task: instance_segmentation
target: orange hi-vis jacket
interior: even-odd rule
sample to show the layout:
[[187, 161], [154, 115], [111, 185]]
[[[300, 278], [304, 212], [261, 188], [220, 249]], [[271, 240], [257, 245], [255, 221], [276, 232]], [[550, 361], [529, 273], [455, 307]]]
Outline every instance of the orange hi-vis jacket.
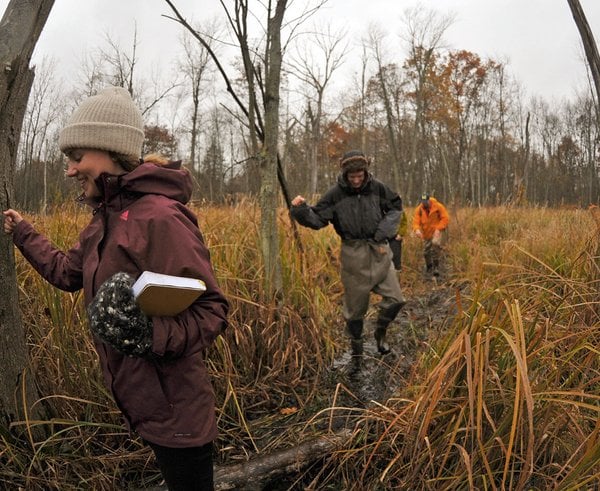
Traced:
[[449, 216], [447, 211], [443, 204], [438, 201], [435, 198], [429, 197], [430, 207], [428, 211], [420, 203], [417, 207], [414, 214], [412, 227], [414, 231], [421, 229], [424, 240], [431, 240], [436, 230], [444, 231], [447, 227], [449, 222]]

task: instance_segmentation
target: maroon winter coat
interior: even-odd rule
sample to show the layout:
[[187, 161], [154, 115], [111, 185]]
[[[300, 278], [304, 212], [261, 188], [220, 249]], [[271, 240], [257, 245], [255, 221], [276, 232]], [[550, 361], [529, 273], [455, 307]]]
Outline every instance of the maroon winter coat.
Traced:
[[125, 356], [97, 339], [95, 343], [106, 383], [131, 427], [146, 440], [167, 447], [186, 447], [202, 445], [214, 439], [217, 433], [214, 396], [204, 362], [204, 351], [226, 327], [228, 304], [217, 284], [209, 255], [194, 215], [185, 205], [191, 197], [191, 176], [177, 163], [161, 166], [151, 163], [144, 163], [134, 170], [121, 176], [101, 175], [96, 181], [104, 199], [89, 204], [94, 205], [94, 214], [88, 226], [81, 232], [78, 243], [67, 252], [59, 250], [24, 220], [18, 224], [13, 235], [14, 242], [34, 268], [51, 284], [67, 292], [83, 289], [87, 306], [103, 282], [117, 272], [126, 272], [137, 278], [144, 270], [173, 275], [201, 278], [208, 289], [185, 311], [174, 317], [153, 317], [153, 360]]

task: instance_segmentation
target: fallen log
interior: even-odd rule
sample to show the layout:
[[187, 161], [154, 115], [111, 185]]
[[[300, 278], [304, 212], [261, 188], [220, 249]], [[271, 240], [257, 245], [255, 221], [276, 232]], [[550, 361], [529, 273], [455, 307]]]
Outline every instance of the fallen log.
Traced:
[[[350, 437], [352, 431], [344, 429], [336, 433], [323, 436], [301, 443], [297, 446], [265, 455], [260, 455], [242, 463], [232, 465], [215, 467], [214, 472], [215, 491], [223, 491], [233, 489], [243, 491], [258, 491], [264, 488], [264, 485], [280, 476], [295, 475], [316, 461], [342, 446]], [[148, 488], [144, 491], [167, 491], [167, 485]]]
[[263, 489], [263, 485], [279, 476], [296, 474], [304, 468], [338, 448], [347, 441], [351, 434], [351, 430], [343, 430], [334, 434], [320, 437], [300, 444], [292, 448], [286, 449], [263, 456], [258, 456], [248, 461], [243, 463], [215, 468], [215, 490], [220, 491], [232, 489], [250, 491]]

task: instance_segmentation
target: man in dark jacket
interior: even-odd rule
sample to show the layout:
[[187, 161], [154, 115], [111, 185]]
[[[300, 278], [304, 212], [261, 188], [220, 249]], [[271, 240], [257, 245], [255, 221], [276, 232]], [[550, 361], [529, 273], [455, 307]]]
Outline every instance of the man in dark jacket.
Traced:
[[341, 171], [334, 186], [329, 189], [315, 206], [309, 206], [302, 196], [296, 196], [292, 201], [291, 215], [302, 225], [317, 230], [331, 223], [342, 241], [341, 252], [341, 277], [344, 290], [343, 315], [346, 321], [346, 329], [351, 341], [352, 355], [362, 356], [363, 348], [362, 335], [365, 315], [368, 309], [370, 293], [374, 292], [382, 296], [374, 333], [378, 351], [382, 354], [390, 353], [390, 349], [385, 339], [388, 325], [394, 320], [405, 302], [392, 262], [392, 254], [387, 239], [396, 235], [402, 210], [402, 202], [398, 194], [373, 177], [368, 170], [370, 162], [363, 152], [355, 150], [344, 154], [340, 162]]

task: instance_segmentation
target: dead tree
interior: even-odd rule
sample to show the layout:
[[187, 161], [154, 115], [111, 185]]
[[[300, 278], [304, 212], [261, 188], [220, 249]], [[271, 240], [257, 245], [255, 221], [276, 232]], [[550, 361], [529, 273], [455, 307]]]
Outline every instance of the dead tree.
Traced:
[[[29, 66], [34, 48], [52, 8], [55, 0], [10, 0], [0, 24], [0, 209], [5, 210], [13, 204], [13, 179], [22, 124], [35, 73]], [[20, 314], [15, 269], [14, 247], [9, 236], [0, 234], [0, 342], [0, 426], [9, 426], [14, 420], [24, 420], [24, 408], [29, 408], [36, 399], [33, 382], [27, 367], [27, 351], [24, 332]]]

